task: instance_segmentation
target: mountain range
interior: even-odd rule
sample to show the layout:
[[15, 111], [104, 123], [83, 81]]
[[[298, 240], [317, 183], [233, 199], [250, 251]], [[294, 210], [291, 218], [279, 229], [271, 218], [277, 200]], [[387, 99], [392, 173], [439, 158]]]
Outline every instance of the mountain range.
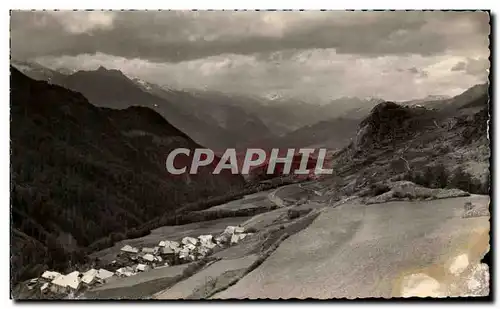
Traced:
[[[214, 91], [188, 89], [184, 90], [173, 89], [136, 78], [130, 78], [118, 70], [111, 70], [101, 67], [93, 71], [52, 70], [34, 62], [12, 61], [13, 65], [32, 78], [47, 81], [81, 93], [94, 105], [119, 109], [123, 109], [132, 106], [144, 106], [154, 109], [178, 129], [184, 132], [200, 145], [222, 152], [227, 148], [236, 148], [240, 150], [250, 147], [255, 147], [267, 149], [275, 147], [302, 147], [321, 146], [336, 150], [346, 146], [355, 134], [357, 126], [370, 112], [375, 106], [384, 101], [376, 98], [366, 99], [347, 97], [335, 99], [324, 105], [313, 104], [290, 98], [280, 97], [270, 99], [261, 97], [225, 93]], [[473, 86], [461, 94], [454, 97], [440, 96], [429, 96], [423, 99], [399, 102], [400, 105], [440, 110], [444, 113], [464, 112], [463, 106], [478, 112], [477, 102], [483, 102], [487, 88], [486, 84]]]
[[259, 145], [267, 148], [266, 141], [276, 141], [281, 137], [305, 126], [310, 126], [323, 121], [330, 121], [336, 117], [361, 119], [368, 114], [372, 107], [384, 100], [377, 99], [340, 98], [322, 106], [288, 98], [280, 98], [271, 100], [260, 97], [224, 93], [213, 91], [191, 90], [177, 90], [155, 84], [136, 78], [130, 78], [118, 70], [109, 70], [101, 67], [93, 71], [62, 72], [49, 69], [37, 63], [13, 61], [12, 65], [33, 79], [47, 81], [81, 93], [94, 105], [121, 109], [136, 105], [155, 109], [173, 125], [187, 134], [201, 145], [217, 150], [231, 147], [242, 148]]

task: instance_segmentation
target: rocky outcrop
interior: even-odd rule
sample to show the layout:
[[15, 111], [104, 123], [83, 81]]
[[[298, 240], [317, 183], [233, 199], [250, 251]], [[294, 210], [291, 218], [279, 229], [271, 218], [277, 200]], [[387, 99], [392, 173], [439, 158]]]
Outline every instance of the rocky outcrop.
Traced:
[[374, 107], [368, 117], [359, 124], [359, 128], [354, 141], [354, 145], [356, 149], [364, 149], [373, 147], [374, 145], [392, 143], [407, 138], [417, 130], [425, 126], [429, 119], [422, 117], [430, 111], [423, 109], [418, 109], [400, 105], [392, 102], [383, 102]]
[[374, 204], [383, 203], [400, 200], [430, 200], [457, 197], [469, 196], [470, 194], [464, 191], [457, 189], [434, 189], [423, 187], [409, 181], [396, 181], [398, 182], [389, 183], [390, 190], [377, 196], [365, 200], [365, 204]]
[[464, 206], [464, 212], [462, 216], [464, 218], [472, 218], [477, 217], [490, 216], [489, 208], [490, 204], [474, 204], [471, 202], [466, 202]]

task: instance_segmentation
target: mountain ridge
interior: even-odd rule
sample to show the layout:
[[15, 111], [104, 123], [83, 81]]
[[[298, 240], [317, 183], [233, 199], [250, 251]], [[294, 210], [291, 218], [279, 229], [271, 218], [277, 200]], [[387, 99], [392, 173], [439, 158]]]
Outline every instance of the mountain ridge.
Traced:
[[14, 281], [37, 273], [48, 266], [64, 269], [67, 265], [83, 257], [82, 253], [89, 244], [98, 239], [128, 232], [157, 216], [191, 202], [212, 196], [224, 195], [243, 186], [245, 182], [241, 176], [228, 173], [212, 175], [213, 166], [202, 167], [197, 175], [170, 176], [165, 167], [166, 155], [174, 148], [182, 147], [192, 149], [201, 147], [154, 110], [144, 107], [134, 107], [118, 110], [93, 106], [82, 94], [42, 81], [35, 81], [11, 67], [11, 169], [12, 235], [12, 260]]

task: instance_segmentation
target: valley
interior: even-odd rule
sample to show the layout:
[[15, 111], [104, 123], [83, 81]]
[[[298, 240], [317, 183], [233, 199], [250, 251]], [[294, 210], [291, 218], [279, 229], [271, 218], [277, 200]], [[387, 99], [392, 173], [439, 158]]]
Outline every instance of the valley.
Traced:
[[[366, 112], [324, 120], [291, 130], [279, 137], [273, 133], [255, 132], [261, 139], [256, 145], [282, 148], [323, 147], [330, 149], [327, 163], [333, 174], [301, 178], [287, 177], [279, 173], [271, 176], [260, 175], [257, 167], [251, 179], [229, 173], [213, 174], [214, 164], [202, 167], [199, 175], [169, 175], [164, 168], [165, 156], [173, 149], [181, 147], [193, 150], [202, 146], [188, 134], [189, 128], [172, 125], [167, 118], [185, 114], [180, 107], [146, 91], [118, 71], [104, 69], [80, 74], [102, 74], [103, 84], [109, 79], [134, 89], [124, 97], [120, 91], [102, 96], [102, 90], [79, 88], [83, 94], [53, 84], [51, 80], [36, 82], [12, 67], [11, 84], [13, 170], [12, 177], [13, 240], [14, 294], [21, 299], [211, 299], [401, 297], [429, 295], [436, 297], [489, 295], [489, 270], [482, 261], [489, 250], [490, 143], [488, 139], [489, 97], [486, 87], [480, 85], [456, 97], [439, 100], [440, 105], [379, 102]], [[246, 133], [255, 129], [234, 130], [233, 124], [211, 121], [201, 125], [199, 120], [209, 118], [201, 113], [199, 118], [177, 118], [179, 125], [191, 121], [192, 129], [217, 137], [219, 131], [199, 130], [208, 124], [235, 133], [235, 139], [229, 136], [224, 142], [234, 146], [241, 140], [250, 145], [256, 141]], [[76, 272], [82, 275], [97, 269], [108, 271], [110, 276], [86, 284], [79, 276], [77, 288], [58, 288], [57, 281], [39, 277], [48, 270], [61, 272], [59, 280]], [[166, 241], [182, 243], [175, 255], [148, 257], [143, 252], [132, 256], [123, 253], [124, 248], [151, 250]], [[147, 97], [149, 107], [129, 106]], [[167, 117], [153, 104], [164, 104], [165, 111], [174, 111]], [[203, 236], [212, 239], [207, 250], [200, 244]], [[250, 121], [267, 132], [265, 121]], [[224, 105], [219, 112], [224, 113], [231, 109]], [[78, 82], [69, 88], [82, 87]]]

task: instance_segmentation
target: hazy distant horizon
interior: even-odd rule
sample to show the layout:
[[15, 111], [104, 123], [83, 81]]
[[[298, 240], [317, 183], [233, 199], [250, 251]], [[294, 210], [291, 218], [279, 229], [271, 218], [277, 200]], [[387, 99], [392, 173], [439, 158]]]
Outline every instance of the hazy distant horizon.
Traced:
[[94, 70], [101, 66], [110, 69], [118, 69], [128, 76], [175, 89], [197, 89], [270, 98], [275, 96], [322, 104], [342, 97], [377, 98], [389, 101], [404, 101], [421, 99], [431, 96], [455, 96], [475, 85], [487, 82], [489, 66], [489, 15], [484, 12], [405, 12], [348, 12], [344, 11], [266, 12], [153, 11], [145, 12], [82, 11], [36, 12], [12, 11], [11, 16], [11, 42], [13, 58], [37, 62], [52, 69]]

